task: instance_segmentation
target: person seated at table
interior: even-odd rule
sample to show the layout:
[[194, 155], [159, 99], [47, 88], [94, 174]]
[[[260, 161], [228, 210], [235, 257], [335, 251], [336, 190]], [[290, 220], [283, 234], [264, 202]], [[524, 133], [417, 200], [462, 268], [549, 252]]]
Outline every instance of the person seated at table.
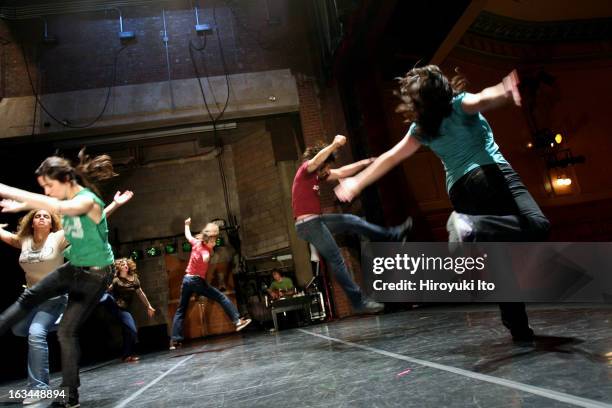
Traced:
[[272, 299], [275, 300], [287, 295], [291, 295], [295, 294], [295, 287], [292, 281], [289, 277], [284, 277], [279, 270], [273, 270], [272, 273], [273, 280], [270, 286], [267, 290]]

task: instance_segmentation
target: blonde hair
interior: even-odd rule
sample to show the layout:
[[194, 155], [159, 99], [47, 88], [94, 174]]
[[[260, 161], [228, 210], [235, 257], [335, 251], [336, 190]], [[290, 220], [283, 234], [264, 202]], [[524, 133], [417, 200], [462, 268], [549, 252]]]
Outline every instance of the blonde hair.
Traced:
[[128, 266], [128, 274], [137, 276], [137, 266], [134, 260], [130, 258], [118, 258], [120, 259], [115, 259], [114, 263], [116, 271], [115, 272], [115, 276], [118, 277], [119, 275], [119, 269], [120, 265], [124, 262], [126, 262]]
[[60, 216], [55, 213], [46, 210], [40, 209], [36, 209], [30, 211], [24, 216], [19, 220], [18, 228], [16, 234], [20, 241], [25, 238], [33, 236], [33, 231], [32, 222], [34, 217], [37, 212], [41, 211], [45, 211], [49, 213], [51, 217], [51, 232], [56, 232], [62, 229], [61, 220]]
[[205, 232], [206, 229], [210, 226], [214, 226], [214, 227], [217, 231], [218, 235], [220, 232], [220, 230], [218, 225], [214, 223], [207, 223], [203, 229], [199, 233], [195, 235], [195, 238], [201, 241], [202, 241], [206, 240], [203, 238], [208, 235]]

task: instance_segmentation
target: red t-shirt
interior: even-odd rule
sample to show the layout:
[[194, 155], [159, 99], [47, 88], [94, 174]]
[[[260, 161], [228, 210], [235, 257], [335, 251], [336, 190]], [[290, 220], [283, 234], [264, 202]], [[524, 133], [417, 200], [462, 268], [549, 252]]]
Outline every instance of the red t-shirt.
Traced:
[[297, 171], [292, 186], [292, 205], [294, 218], [308, 214], [321, 214], [321, 210], [319, 184], [319, 180], [316, 171], [309, 173], [307, 169], [308, 161], [304, 161]]
[[186, 273], [190, 275], [195, 275], [205, 279], [209, 264], [210, 257], [212, 256], [210, 249], [204, 244], [200, 240], [192, 239], [189, 241], [192, 246], [190, 257], [186, 270]]

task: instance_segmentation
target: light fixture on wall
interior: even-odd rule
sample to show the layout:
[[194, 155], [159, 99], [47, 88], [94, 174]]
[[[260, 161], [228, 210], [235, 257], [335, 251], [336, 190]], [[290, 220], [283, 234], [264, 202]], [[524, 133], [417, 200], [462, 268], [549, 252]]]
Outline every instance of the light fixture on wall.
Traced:
[[194, 6], [196, 22], [195, 26], [195, 30], [197, 33], [201, 35], [206, 33], [212, 31], [212, 29], [210, 25], [205, 23], [200, 23], [199, 21], [198, 2], [196, 1]]
[[167, 254], [175, 254], [177, 251], [177, 246], [175, 242], [170, 242], [172, 243], [167, 243], [164, 247], [164, 252]]
[[191, 252], [192, 247], [190, 243], [188, 241], [184, 241], [182, 244], [182, 248], [183, 252]]
[[156, 257], [161, 255], [162, 254], [162, 250], [158, 247], [156, 246], [152, 246], [148, 248], [145, 251], [148, 257]]
[[565, 175], [559, 175], [555, 181], [553, 182], [559, 187], [567, 187], [571, 185], [573, 183], [572, 182], [571, 178], [570, 178]]
[[554, 168], [548, 170], [549, 181], [547, 184], [547, 191], [557, 196], [568, 195], [574, 194], [578, 191], [578, 187], [573, 181], [574, 176], [570, 170], [566, 169]]
[[123, 25], [122, 14], [120, 9], [116, 7], [112, 8], [112, 9], [118, 12], [119, 16], [119, 22], [120, 28], [119, 37], [121, 41], [125, 41], [134, 39], [136, 37], [135, 32], [131, 31], [123, 31]]
[[48, 26], [46, 18], [42, 17], [37, 17], [39, 18], [43, 21], [44, 27], [43, 37], [42, 42], [47, 45], [53, 45], [57, 44], [58, 41], [56, 37], [48, 34]]
[[141, 250], [132, 250], [130, 254], [130, 258], [136, 261], [139, 260], [143, 259], [143, 251]]

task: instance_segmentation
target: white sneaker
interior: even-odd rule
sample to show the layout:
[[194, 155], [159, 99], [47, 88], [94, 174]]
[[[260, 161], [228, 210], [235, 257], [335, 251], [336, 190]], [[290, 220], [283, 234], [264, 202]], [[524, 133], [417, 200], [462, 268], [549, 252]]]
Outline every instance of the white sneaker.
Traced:
[[243, 319], [241, 318], [239, 322], [234, 326], [236, 326], [236, 330], [237, 332], [242, 330], [243, 329], [253, 321], [250, 319]]
[[464, 214], [453, 211], [449, 217], [446, 227], [449, 234], [449, 242], [464, 242], [473, 240], [474, 231], [473, 226], [471, 222], [468, 217]]
[[43, 398], [35, 397], [27, 397], [29, 398], [25, 398], [22, 402], [23, 405], [29, 405], [36, 404], [44, 400]]

